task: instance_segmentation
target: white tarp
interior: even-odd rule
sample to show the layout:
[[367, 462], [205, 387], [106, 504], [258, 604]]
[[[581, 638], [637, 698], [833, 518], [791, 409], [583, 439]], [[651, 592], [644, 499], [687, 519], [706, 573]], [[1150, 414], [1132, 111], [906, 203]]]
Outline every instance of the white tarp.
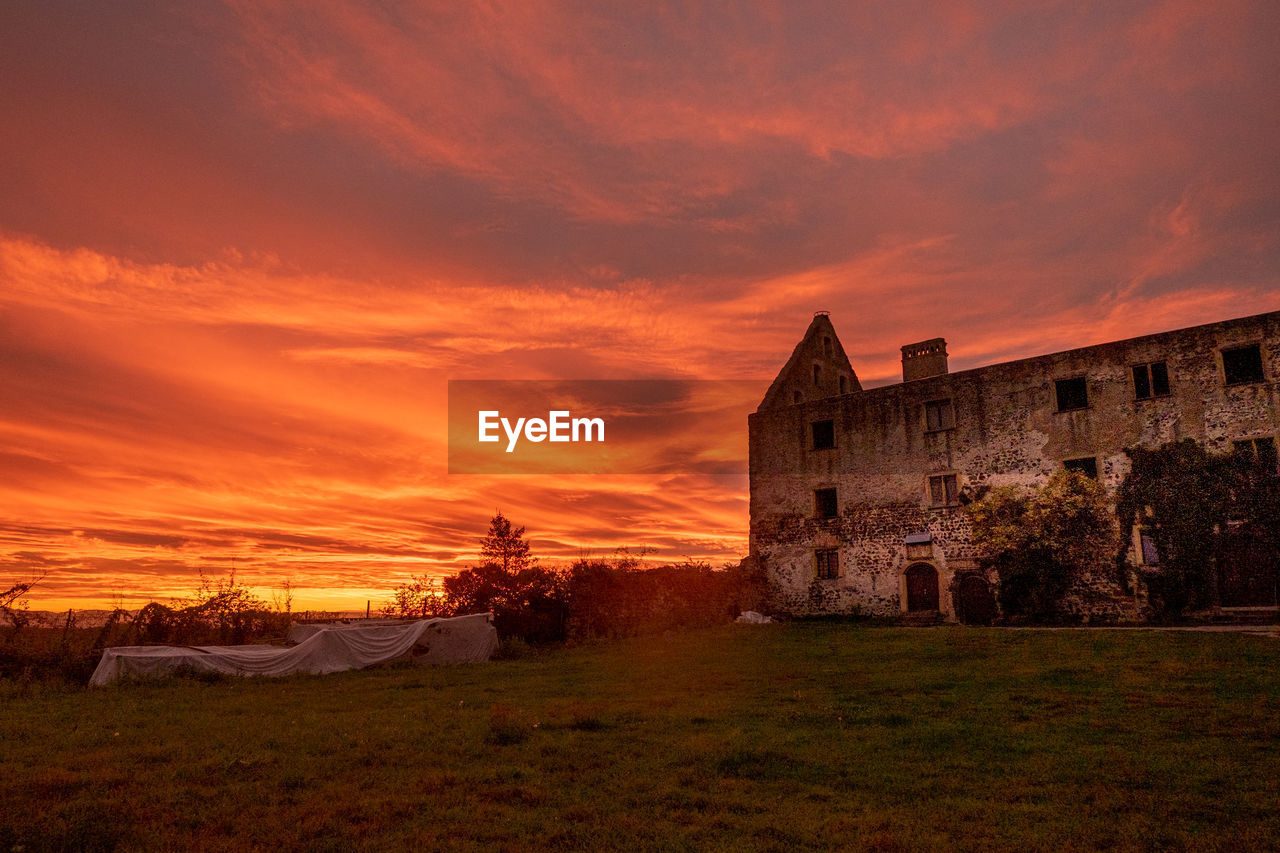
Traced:
[[735, 622], [743, 624], [771, 624], [774, 620], [770, 617], [759, 613], [755, 611], [745, 611], [736, 618]]
[[101, 686], [129, 676], [163, 676], [181, 667], [233, 675], [281, 676], [300, 673], [323, 674], [361, 668], [406, 657], [428, 663], [457, 663], [488, 660], [499, 646], [491, 614], [484, 614], [401, 623], [331, 625], [323, 627], [292, 647], [262, 645], [185, 647], [173, 646], [127, 646], [106, 649], [89, 683]]

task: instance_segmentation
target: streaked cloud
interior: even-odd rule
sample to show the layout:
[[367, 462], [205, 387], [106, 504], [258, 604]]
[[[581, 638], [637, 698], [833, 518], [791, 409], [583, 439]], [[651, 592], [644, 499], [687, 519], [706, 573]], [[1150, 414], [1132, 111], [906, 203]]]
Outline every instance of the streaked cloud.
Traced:
[[0, 577], [47, 571], [46, 601], [89, 602], [181, 593], [199, 572], [235, 568], [265, 590], [292, 577], [301, 603], [354, 606], [412, 572], [447, 573], [466, 563], [495, 509], [525, 524], [544, 557], [569, 560], [583, 548], [653, 545], [659, 558], [733, 559], [746, 551], [746, 476], [501, 478], [445, 475], [445, 382], [449, 379], [695, 378], [759, 380], [761, 394], [816, 310], [828, 310], [865, 385], [894, 381], [900, 344], [945, 335], [955, 369], [1280, 308], [1279, 17], [1266, 2], [1132, 1], [1091, 8], [1067, 3], [747, 4], [719, 10], [688, 2], [591, 8], [554, 2], [374, 5], [325, 1], [303, 8], [245, 2], [0, 9], [0, 111], [0, 401]]

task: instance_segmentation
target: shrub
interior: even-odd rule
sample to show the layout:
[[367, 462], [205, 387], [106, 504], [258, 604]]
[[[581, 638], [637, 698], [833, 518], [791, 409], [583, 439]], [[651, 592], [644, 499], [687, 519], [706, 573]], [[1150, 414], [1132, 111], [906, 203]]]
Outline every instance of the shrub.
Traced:
[[1007, 487], [995, 488], [982, 499], [965, 508], [972, 525], [974, 543], [985, 553], [984, 565], [995, 570], [999, 578], [999, 603], [1004, 614], [1016, 620], [1059, 621], [1068, 616], [1063, 604], [1069, 589], [1093, 576], [1112, 574], [1119, 540], [1116, 523], [1102, 485], [1079, 472], [1063, 471], [1055, 473], [1041, 490], [1026, 493]]
[[694, 562], [643, 569], [635, 557], [622, 550], [613, 560], [583, 558], [574, 563], [568, 574], [568, 634], [571, 639], [614, 638], [688, 627], [697, 627], [732, 621], [742, 610], [758, 608], [765, 592], [763, 582], [753, 571], [742, 565], [715, 570], [705, 563]]

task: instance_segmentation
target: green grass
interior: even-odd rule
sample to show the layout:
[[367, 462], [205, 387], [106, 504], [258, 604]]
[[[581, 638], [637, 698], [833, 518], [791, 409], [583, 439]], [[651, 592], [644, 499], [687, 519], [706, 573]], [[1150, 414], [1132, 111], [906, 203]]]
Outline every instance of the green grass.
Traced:
[[207, 683], [187, 680], [90, 690], [0, 686], [0, 849], [315, 849], [830, 849], [1268, 849], [1280, 836], [1280, 646], [1271, 638], [1222, 634], [871, 628], [837, 623], [732, 627], [554, 651], [484, 665], [431, 669], [404, 666], [325, 677]]

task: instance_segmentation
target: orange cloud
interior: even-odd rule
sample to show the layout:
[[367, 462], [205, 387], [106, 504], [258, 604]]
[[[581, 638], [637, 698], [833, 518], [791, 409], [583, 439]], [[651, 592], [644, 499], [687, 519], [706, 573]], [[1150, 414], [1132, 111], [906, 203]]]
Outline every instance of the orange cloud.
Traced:
[[525, 524], [543, 556], [569, 560], [582, 547], [653, 544], [660, 558], [732, 559], [745, 551], [746, 483], [698, 477], [501, 478], [445, 475], [446, 380], [685, 377], [760, 381], [762, 393], [815, 310], [828, 309], [865, 384], [895, 381], [901, 344], [943, 334], [955, 369], [1266, 310], [1280, 302], [1278, 23], [1268, 3], [1165, 0], [1093, 7], [965, 2], [908, 5], [744, 4], [731, 13], [695, 4], [574, 8], [561, 3], [399, 4], [392, 10], [330, 0], [298, 11], [239, 2], [200, 9], [5, 8], [0, 44], [10, 86], [0, 87], [0, 155], [7, 164], [0, 208], [0, 576], [47, 571], [48, 602], [168, 595], [188, 588], [197, 570], [236, 568], [265, 589], [292, 576], [302, 603], [355, 605], [410, 573], [447, 573], [466, 561], [495, 509]]

